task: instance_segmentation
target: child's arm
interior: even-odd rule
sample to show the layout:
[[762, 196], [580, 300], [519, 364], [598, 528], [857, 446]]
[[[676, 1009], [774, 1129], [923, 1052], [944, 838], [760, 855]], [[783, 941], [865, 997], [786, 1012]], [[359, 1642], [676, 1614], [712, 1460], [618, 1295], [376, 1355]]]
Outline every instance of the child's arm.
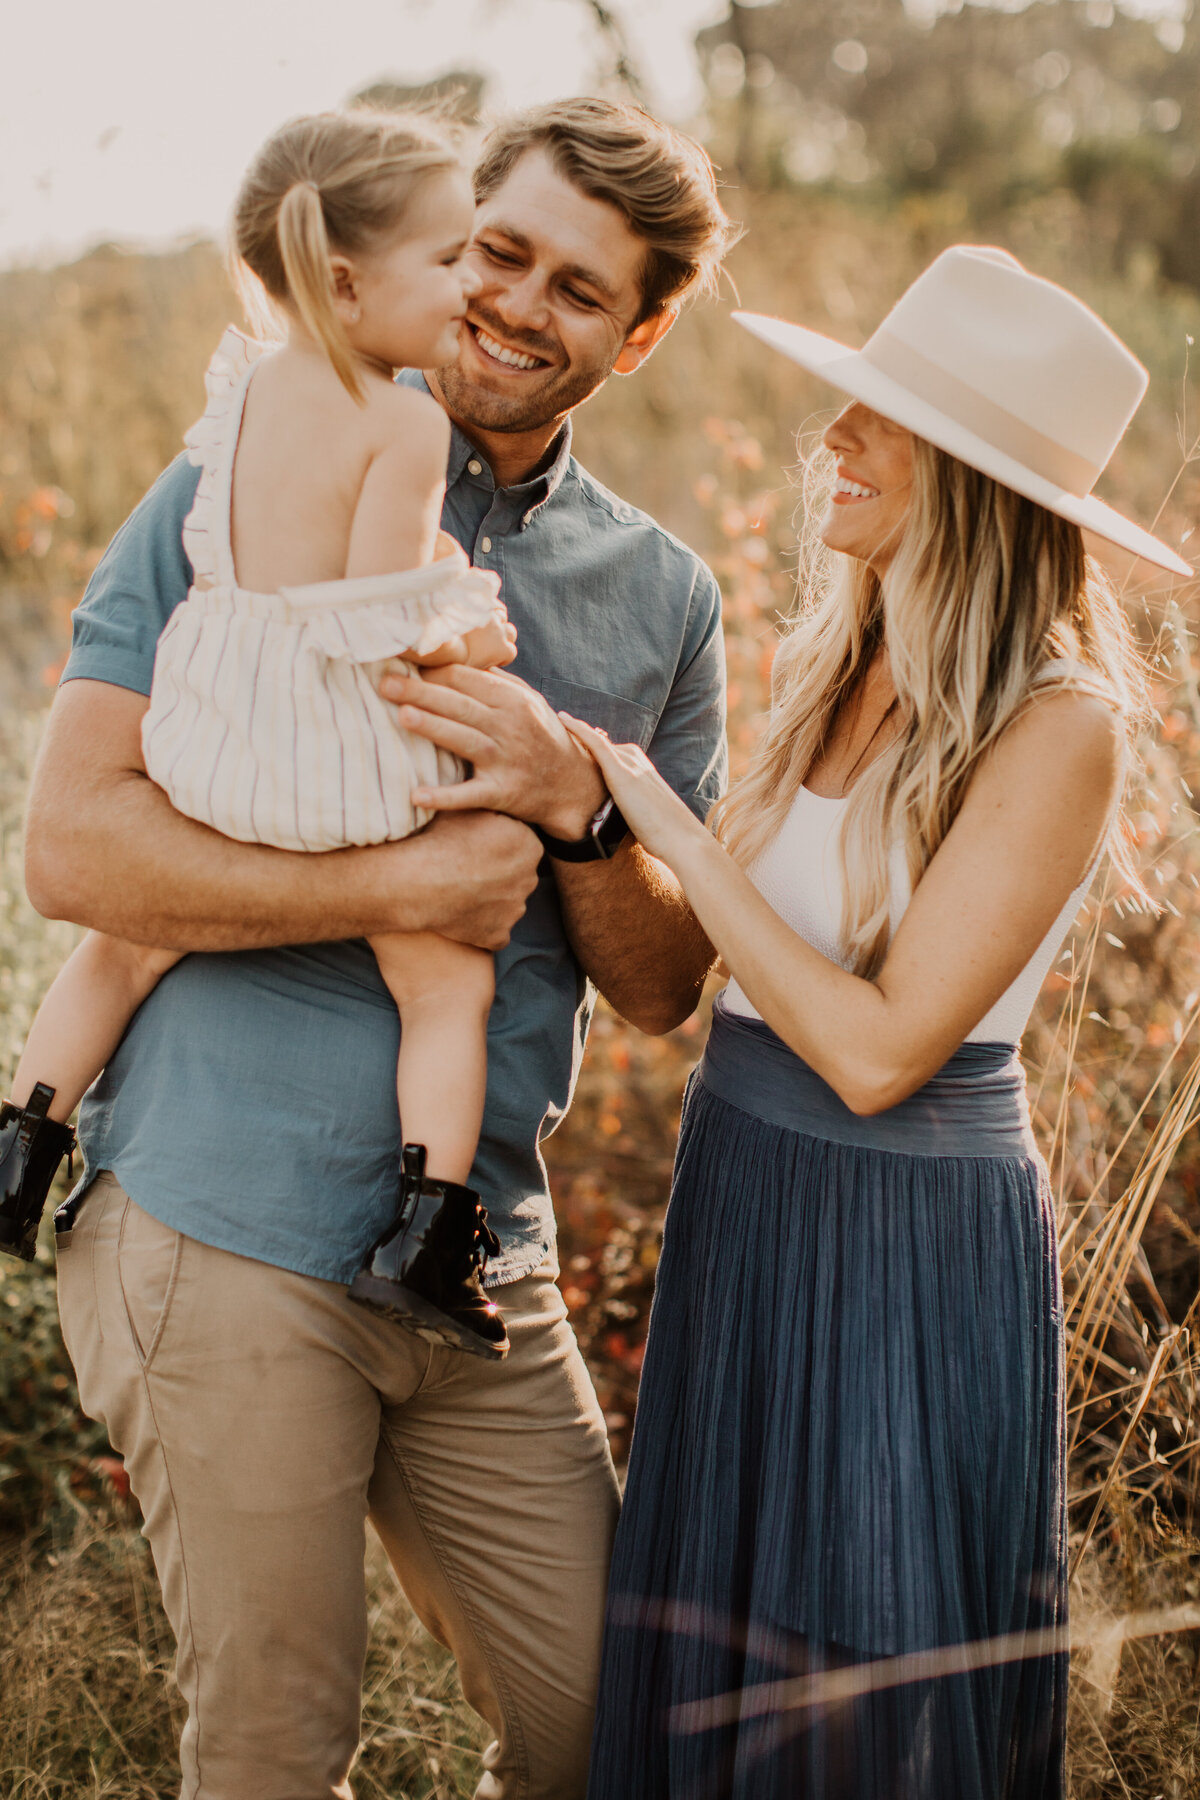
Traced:
[[349, 536], [345, 573], [347, 579], [423, 567], [433, 560], [439, 530], [450, 438], [450, 422], [431, 396], [390, 385], [372, 388], [363, 421], [368, 441], [368, 462], [356, 502]]
[[503, 605], [498, 605], [496, 617], [487, 624], [476, 628], [465, 634], [466, 655], [463, 660], [471, 667], [481, 669], [505, 667], [516, 658], [516, 628], [509, 621]]
[[[367, 423], [372, 439], [371, 454], [352, 520], [345, 574], [349, 578], [424, 567], [435, 559], [445, 487], [444, 476], [450, 440], [450, 422], [432, 397], [394, 386], [385, 392], [371, 392]], [[477, 668], [501, 667], [514, 660], [516, 635], [502, 606], [498, 606], [495, 620], [462, 635], [455, 635], [434, 651], [421, 655], [406, 652], [405, 661], [420, 667], [439, 667], [461, 662]]]
[[487, 669], [506, 666], [516, 658], [516, 628], [509, 622], [503, 605], [498, 603], [495, 618], [484, 625], [449, 639], [435, 650], [424, 654], [406, 652], [401, 660], [419, 667], [441, 667], [453, 664], [466, 664], [474, 668]]

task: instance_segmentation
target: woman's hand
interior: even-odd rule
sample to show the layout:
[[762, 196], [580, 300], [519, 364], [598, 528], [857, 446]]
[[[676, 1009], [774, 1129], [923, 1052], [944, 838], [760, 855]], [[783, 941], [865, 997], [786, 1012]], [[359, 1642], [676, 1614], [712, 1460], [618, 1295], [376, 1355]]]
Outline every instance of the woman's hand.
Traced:
[[640, 747], [633, 744], [614, 745], [604, 732], [560, 710], [558, 716], [568, 731], [594, 757], [614, 802], [643, 848], [669, 866], [682, 879], [679, 863], [687, 860], [689, 851], [713, 845], [705, 827], [663, 779]]

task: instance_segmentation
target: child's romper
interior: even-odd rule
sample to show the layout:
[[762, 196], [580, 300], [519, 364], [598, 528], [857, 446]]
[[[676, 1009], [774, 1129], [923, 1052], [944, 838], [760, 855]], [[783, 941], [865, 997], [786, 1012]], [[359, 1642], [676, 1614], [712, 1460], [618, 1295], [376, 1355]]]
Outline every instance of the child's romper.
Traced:
[[462, 550], [442, 535], [434, 564], [403, 572], [254, 593], [236, 584], [230, 526], [233, 467], [248, 384], [265, 347], [228, 328], [206, 372], [207, 411], [185, 436], [190, 459], [203, 469], [182, 537], [195, 576], [187, 601], [174, 611], [159, 641], [142, 737], [146, 769], [180, 811], [231, 838], [309, 852], [400, 839], [422, 826], [431, 815], [411, 805], [414, 787], [448, 785], [463, 778], [461, 761], [395, 724], [395, 711], [377, 692], [372, 679], [382, 661], [410, 650], [423, 654], [495, 618], [499, 577], [470, 566]]

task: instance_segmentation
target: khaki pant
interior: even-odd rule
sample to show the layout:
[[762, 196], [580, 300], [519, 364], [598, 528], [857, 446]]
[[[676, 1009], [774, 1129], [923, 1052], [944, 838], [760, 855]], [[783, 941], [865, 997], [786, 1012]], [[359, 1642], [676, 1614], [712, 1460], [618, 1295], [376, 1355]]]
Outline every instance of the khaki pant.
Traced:
[[350, 1303], [341, 1285], [298, 1275], [188, 1239], [147, 1215], [106, 1172], [91, 1187], [58, 1267], [62, 1324], [86, 1411], [106, 1424], [140, 1503], [178, 1650], [178, 1680], [189, 1710], [181, 1746], [184, 1800], [346, 1800], [359, 1733], [360, 1683], [368, 1632], [363, 1570], [366, 1518], [371, 1517], [407, 1596], [428, 1629], [456, 1655], [465, 1696], [494, 1731], [476, 1800], [581, 1800], [584, 1791], [606, 1572], [618, 1498], [603, 1417], [548, 1269], [506, 1286], [500, 1295], [513, 1348], [503, 1364], [436, 1347]]

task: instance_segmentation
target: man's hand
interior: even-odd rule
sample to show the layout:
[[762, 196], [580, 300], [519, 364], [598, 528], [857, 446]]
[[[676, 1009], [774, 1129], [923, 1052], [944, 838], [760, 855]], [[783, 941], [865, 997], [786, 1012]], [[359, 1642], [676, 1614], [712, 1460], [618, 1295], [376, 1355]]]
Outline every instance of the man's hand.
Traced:
[[555, 837], [580, 839], [605, 798], [604, 782], [593, 760], [571, 736], [542, 696], [518, 677], [499, 670], [482, 671], [456, 665], [420, 678], [399, 671], [383, 674], [378, 687], [382, 697], [399, 705], [398, 722], [403, 728], [428, 739], [473, 764], [473, 777], [456, 786], [414, 790], [414, 804], [447, 813], [487, 808], [540, 826]]
[[542, 847], [530, 829], [512, 818], [496, 813], [479, 812], [435, 819], [420, 836], [446, 866], [446, 878], [436, 930], [444, 936], [491, 951], [502, 949], [525, 910], [525, 903], [536, 882]]
[[[607, 792], [596, 763], [537, 692], [513, 675], [457, 668], [421, 678], [386, 673], [379, 683], [383, 698], [400, 703], [399, 723], [473, 763], [473, 778], [456, 787], [414, 791], [414, 803], [450, 811], [467, 806], [496, 808], [544, 827], [552, 836], [580, 839]], [[579, 963], [612, 1006], [638, 1028], [654, 1034], [672, 1029], [694, 1009], [714, 954], [672, 873], [636, 845], [628, 844], [609, 861], [580, 864], [551, 861], [568, 936]]]
[[[607, 791], [596, 763], [537, 692], [511, 674], [457, 668], [422, 678], [385, 674], [379, 683], [383, 698], [400, 703], [399, 723], [473, 763], [473, 778], [458, 786], [414, 792], [415, 803], [451, 811], [466, 806], [496, 808], [541, 826], [554, 837], [581, 839]], [[584, 864], [552, 863], [569, 939], [580, 964], [614, 1008], [642, 1030], [659, 1033], [673, 1028], [695, 1008], [713, 952], [670, 871], [634, 845], [627, 845], [610, 861]]]
[[534, 833], [512, 819], [484, 813], [443, 820], [400, 842], [308, 854], [230, 840], [177, 812], [145, 772], [139, 732], [147, 701], [140, 695], [97, 680], [74, 680], [59, 690], [52, 707], [33, 784], [26, 832], [26, 872], [31, 901], [39, 911], [149, 946], [185, 951], [227, 951], [431, 929], [493, 951], [505, 944], [535, 883], [541, 850]]

